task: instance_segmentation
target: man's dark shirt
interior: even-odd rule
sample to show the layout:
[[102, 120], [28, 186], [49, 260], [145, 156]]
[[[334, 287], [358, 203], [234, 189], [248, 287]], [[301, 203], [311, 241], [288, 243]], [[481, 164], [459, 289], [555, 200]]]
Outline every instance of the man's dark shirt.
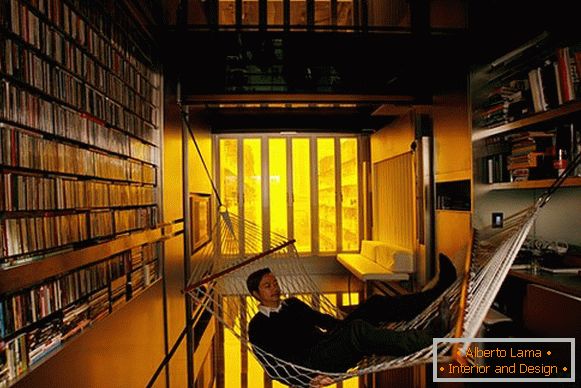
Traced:
[[249, 339], [252, 344], [281, 359], [301, 365], [309, 353], [309, 349], [323, 339], [326, 331], [333, 329], [340, 321], [329, 315], [317, 312], [301, 301], [295, 298], [289, 298], [282, 302], [282, 306], [279, 312], [271, 312], [269, 317], [259, 311], [251, 320], [249, 326]]

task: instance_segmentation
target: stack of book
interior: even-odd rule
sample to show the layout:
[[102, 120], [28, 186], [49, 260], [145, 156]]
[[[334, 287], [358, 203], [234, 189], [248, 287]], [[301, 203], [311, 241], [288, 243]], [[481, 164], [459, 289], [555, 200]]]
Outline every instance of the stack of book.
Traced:
[[525, 181], [531, 178], [539, 178], [546, 174], [547, 165], [550, 165], [550, 158], [553, 143], [554, 133], [542, 131], [525, 131], [507, 137], [511, 144], [511, 153], [507, 159], [507, 168], [510, 173], [511, 181]]
[[527, 101], [527, 94], [529, 86], [527, 80], [513, 80], [507, 84], [496, 88], [488, 94], [486, 100], [478, 110], [476, 114], [476, 123], [478, 127], [487, 128], [495, 127], [515, 120], [528, 113], [529, 113], [529, 105]]
[[109, 313], [109, 296], [107, 287], [93, 294], [89, 298], [89, 318], [94, 322], [100, 319], [105, 316]]
[[33, 365], [55, 349], [60, 346], [62, 337], [61, 332], [61, 324], [60, 319], [54, 319], [50, 324], [34, 329], [28, 333], [29, 364]]
[[63, 317], [61, 330], [62, 336], [62, 341], [65, 341], [82, 331], [90, 322], [89, 315], [89, 304], [86, 302], [81, 302], [79, 303], [73, 304], [63, 309]]

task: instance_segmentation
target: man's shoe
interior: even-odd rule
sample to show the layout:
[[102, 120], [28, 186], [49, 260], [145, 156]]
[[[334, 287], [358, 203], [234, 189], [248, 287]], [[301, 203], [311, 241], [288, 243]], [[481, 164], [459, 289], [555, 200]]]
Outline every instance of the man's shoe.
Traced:
[[437, 316], [432, 320], [430, 324], [430, 328], [434, 336], [434, 337], [441, 338], [445, 337], [452, 329], [453, 325], [452, 320], [451, 306], [447, 298], [444, 297], [441, 302], [438, 308]]
[[442, 293], [448, 288], [456, 281], [457, 275], [455, 267], [451, 260], [444, 254], [440, 253], [439, 256], [439, 278], [434, 290], [437, 290], [438, 293]]

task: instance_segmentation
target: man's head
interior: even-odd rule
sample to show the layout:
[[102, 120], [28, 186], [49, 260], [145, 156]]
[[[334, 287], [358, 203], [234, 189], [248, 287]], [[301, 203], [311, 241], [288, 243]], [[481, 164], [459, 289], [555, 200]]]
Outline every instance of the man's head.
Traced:
[[264, 268], [254, 272], [247, 277], [247, 287], [251, 295], [260, 301], [263, 305], [271, 307], [277, 307], [280, 302], [280, 295], [281, 291], [276, 278], [269, 268]]

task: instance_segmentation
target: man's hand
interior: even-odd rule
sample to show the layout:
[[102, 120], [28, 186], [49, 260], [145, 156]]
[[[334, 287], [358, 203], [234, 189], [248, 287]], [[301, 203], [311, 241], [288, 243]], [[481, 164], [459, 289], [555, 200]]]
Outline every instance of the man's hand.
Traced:
[[311, 380], [310, 385], [311, 387], [315, 388], [327, 386], [333, 384], [334, 382], [332, 378], [328, 376], [324, 375], [317, 375], [316, 377]]

